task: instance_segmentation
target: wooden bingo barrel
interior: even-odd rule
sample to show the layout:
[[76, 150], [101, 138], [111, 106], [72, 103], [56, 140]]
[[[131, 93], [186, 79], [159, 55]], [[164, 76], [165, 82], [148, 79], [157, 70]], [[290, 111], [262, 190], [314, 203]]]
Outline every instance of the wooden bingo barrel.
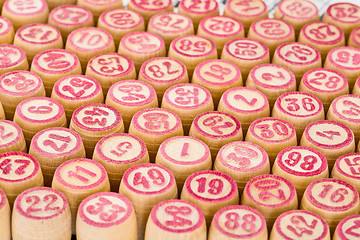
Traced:
[[169, 240], [186, 239], [193, 239], [206, 240], [207, 236], [206, 225], [204, 215], [199, 207], [193, 203], [182, 200], [176, 200], [171, 200], [163, 201], [156, 205], [151, 211], [146, 227], [145, 236], [145, 240], [156, 239], [165, 239]]
[[337, 226], [332, 239], [335, 240], [344, 240], [346, 239], [351, 240], [355, 240], [359, 238], [360, 236], [358, 230], [360, 227], [360, 214], [355, 214], [357, 215], [352, 215], [345, 218], [341, 220]]
[[175, 39], [171, 42], [168, 54], [169, 57], [177, 59], [185, 64], [190, 78], [192, 77], [195, 67], [202, 62], [211, 59], [215, 59], [218, 57], [215, 43], [209, 39], [205, 37], [194, 35], [184, 35], [186, 36], [181, 36]]
[[317, 68], [308, 71], [304, 74], [300, 83], [299, 87], [299, 91], [311, 94], [319, 99], [322, 103], [324, 107], [324, 111], [327, 112], [331, 103], [335, 98], [349, 93], [349, 89], [348, 82], [345, 76], [341, 73], [335, 70], [328, 69], [324, 68]]
[[213, 169], [217, 171], [222, 172], [227, 174], [234, 179], [237, 184], [238, 190], [241, 195], [247, 182], [251, 179], [256, 176], [270, 173], [270, 165], [269, 161], [268, 156], [264, 149], [254, 143], [242, 141], [236, 141], [227, 144], [221, 148], [215, 160]]
[[173, 113], [172, 111], [160, 108], [147, 108], [149, 109], [144, 109], [138, 112], [133, 116], [129, 129], [129, 133], [134, 135], [142, 139], [145, 143], [150, 157], [150, 161], [154, 162], [159, 147], [162, 142], [170, 137], [179, 136], [183, 135], [183, 128], [181, 124], [181, 121], [177, 114]]
[[133, 10], [140, 13], [143, 17], [146, 25], [148, 23], [151, 17], [158, 13], [163, 12], [172, 12], [174, 7], [172, 1], [170, 0], [162, 0], [150, 1], [134, 0], [130, 0], [128, 4], [128, 9]]
[[104, 101], [103, 93], [99, 82], [91, 77], [82, 75], [69, 75], [58, 80], [54, 85], [52, 91], [51, 98], [57, 100], [64, 108], [65, 114], [68, 122], [70, 122], [72, 116], [74, 111], [78, 108], [86, 104], [95, 103], [103, 103]]
[[39, 76], [32, 72], [19, 70], [21, 71], [11, 71], [3, 74], [0, 78], [0, 101], [4, 110], [5, 115], [7, 119], [12, 120], [14, 116], [16, 109], [17, 105], [22, 101], [32, 97], [45, 97], [45, 92], [42, 80]]
[[271, 172], [275, 175], [281, 176], [292, 182], [297, 192], [298, 199], [301, 199], [306, 188], [310, 183], [316, 180], [329, 177], [329, 173], [327, 161], [323, 154], [313, 149], [308, 147], [298, 146], [294, 146], [283, 149], [278, 155], [275, 161]]
[[77, 3], [78, 6], [81, 6], [90, 10], [91, 11], [94, 18], [94, 21], [97, 22], [100, 15], [102, 13], [107, 10], [117, 8], [123, 8], [123, 4], [122, 0], [101, 1], [95, 0], [78, 0]]
[[360, 48], [360, 27], [358, 27], [353, 30], [352, 31], [348, 40], [348, 44], [346, 45], [350, 46]]
[[6, 196], [4, 192], [0, 188], [0, 223], [1, 221], [0, 229], [1, 235], [0, 239], [3, 240], [10, 240], [11, 238], [11, 224], [10, 226], [11, 213], [10, 206]]
[[115, 108], [105, 104], [97, 103], [92, 104], [87, 104], [80, 107], [75, 110], [72, 117], [70, 125], [70, 129], [75, 130], [81, 137], [86, 151], [86, 155], [89, 159], [92, 157], [95, 146], [100, 139], [110, 134], [115, 133], [119, 133], [124, 132], [124, 127], [122, 118], [120, 113]]
[[249, 239], [260, 240], [268, 238], [268, 234], [265, 219], [261, 213], [255, 209], [247, 206], [241, 205], [231, 205], [223, 208], [216, 212], [209, 230], [209, 240], [220, 240], [243, 239]]
[[188, 83], [182, 84], [177, 84], [169, 88], [165, 91], [161, 105], [162, 108], [170, 110], [177, 114], [180, 118], [183, 126], [184, 131], [184, 135], [188, 135], [193, 119], [199, 114], [203, 112], [210, 111], [214, 111], [214, 106], [212, 96], [208, 90], [200, 85]]
[[55, 83], [60, 79], [67, 76], [72, 75], [81, 74], [82, 72], [80, 62], [77, 56], [73, 53], [69, 51], [62, 49], [49, 49], [51, 50], [46, 50], [39, 53], [34, 57], [31, 67], [31, 71], [37, 74], [42, 79], [46, 92], [46, 94], [49, 98]]
[[248, 129], [250, 124], [255, 120], [262, 117], [270, 117], [270, 110], [269, 103], [265, 95], [261, 92], [255, 89], [247, 87], [234, 87], [227, 90], [222, 96], [219, 104], [217, 110], [223, 112], [228, 113], [239, 119], [244, 135], [245, 135]]
[[161, 12], [152, 16], [148, 24], [147, 31], [156, 34], [161, 37], [164, 41], [167, 51], [171, 43], [175, 38], [185, 35], [192, 35], [195, 33], [193, 23], [191, 19], [187, 16], [180, 13], [170, 12]]
[[31, 24], [25, 25], [18, 29], [15, 35], [14, 42], [13, 44], [23, 49], [26, 54], [29, 63], [31, 63], [35, 55], [42, 51], [50, 49], [63, 48], [63, 41], [59, 30], [51, 25], [35, 23], [36, 24]]
[[28, 70], [29, 68], [28, 62], [24, 51], [20, 48], [10, 44], [0, 44], [0, 55], [2, 60], [0, 64], [0, 73], [1, 75], [8, 72], [18, 70]]
[[98, 20], [97, 27], [102, 28], [108, 31], [113, 37], [116, 49], [119, 45], [121, 39], [127, 34], [132, 32], [141, 31], [145, 31], [145, 26], [143, 16], [139, 13], [135, 11], [129, 9], [119, 8], [110, 9], [105, 11], [100, 15]]
[[304, 73], [312, 69], [322, 67], [320, 51], [315, 48], [307, 44], [302, 43], [298, 42], [293, 42], [291, 43], [286, 43], [279, 46], [276, 50], [272, 59], [272, 63], [283, 66], [287, 68], [294, 73], [298, 86]]
[[14, 35], [14, 28], [12, 23], [11, 22], [11, 21], [4, 17], [0, 17], [0, 42], [4, 44], [11, 44], [13, 43]]
[[199, 139], [209, 146], [211, 154], [212, 159], [215, 159], [216, 156], [221, 147], [228, 143], [235, 141], [240, 141], [243, 139], [243, 135], [240, 123], [238, 119], [231, 115], [227, 113], [216, 111], [210, 111], [199, 114], [195, 118], [192, 124], [188, 135]]
[[76, 54], [80, 60], [80, 63], [83, 71], [85, 71], [88, 61], [93, 57], [97, 55], [102, 53], [113, 52], [115, 51], [115, 47], [112, 35], [107, 31], [103, 29], [94, 27], [83, 27], [75, 30], [70, 33], [66, 42], [65, 49], [70, 51]]
[[134, 207], [137, 219], [138, 239], [143, 239], [144, 237], [146, 223], [152, 208], [157, 204], [163, 201], [173, 199], [177, 199], [178, 195], [175, 179], [171, 171], [164, 167], [156, 164], [146, 163], [138, 164], [128, 169], [125, 173], [120, 184], [119, 193], [127, 197], [132, 203]]
[[56, 127], [52, 127], [43, 130], [35, 134], [33, 138], [28, 152], [38, 160], [43, 173], [44, 181], [44, 186], [51, 186], [52, 181], [56, 168], [66, 161], [71, 159], [78, 158], [85, 158], [85, 151], [80, 135], [74, 131], [67, 128]]
[[335, 179], [339, 179], [349, 183], [350, 184], [355, 187], [358, 192], [360, 192], [360, 184], [359, 169], [360, 161], [359, 163], [360, 157], [360, 153], [349, 153], [344, 155], [343, 155], [337, 159], [333, 168], [331, 175], [331, 177]]
[[225, 60], [219, 59], [212, 59], [203, 62], [197, 65], [194, 71], [191, 82], [202, 86], [208, 89], [213, 99], [215, 107], [217, 107], [221, 97], [225, 91], [229, 89], [234, 87], [243, 85], [243, 81], [239, 67], [233, 63]]
[[52, 10], [49, 15], [48, 24], [53, 26], [59, 29], [64, 41], [66, 41], [69, 34], [73, 31], [79, 28], [86, 27], [90, 27], [94, 26], [94, 22], [93, 15], [90, 10], [84, 7], [76, 5], [60, 5]]
[[102, 239], [113, 240], [117, 239], [130, 240], [137, 240], [137, 235], [136, 218], [134, 209], [130, 201], [126, 197], [114, 192], [100, 192], [92, 195], [83, 200], [79, 206], [76, 222], [76, 238], [79, 240], [95, 240]]
[[239, 204], [239, 196], [236, 183], [231, 177], [224, 173], [219, 172], [215, 171], [208, 170], [206, 171], [199, 171], [190, 175], [186, 180], [181, 194], [181, 199], [191, 202], [199, 206], [204, 214], [207, 226], [209, 227], [215, 213], [220, 209], [226, 206]]
[[67, 123], [64, 110], [61, 104], [57, 101], [53, 99], [44, 97], [33, 97], [22, 101], [17, 106], [13, 121], [18, 124], [21, 128], [23, 132], [27, 145], [29, 145], [33, 136], [39, 131], [51, 127], [67, 127]]
[[10, 207], [12, 207], [16, 197], [21, 193], [27, 189], [35, 187], [39, 187], [43, 186], [43, 178], [41, 169], [38, 161], [32, 156], [26, 153], [20, 152], [9, 152], [0, 154], [0, 164], [1, 168], [0, 183], [0, 187], [5, 193], [10, 204]]
[[184, 83], [188, 83], [189, 81], [187, 70], [185, 65], [180, 61], [176, 59], [167, 57], [159, 57], [150, 59], [143, 63], [140, 69], [138, 78], [139, 80], [149, 84], [155, 89], [159, 103], [162, 100], [164, 92], [170, 87], [176, 84]]
[[101, 85], [102, 91], [105, 97], [110, 87], [117, 82], [128, 79], [136, 79], [136, 72], [133, 61], [129, 58], [123, 55], [116, 53], [112, 52], [110, 53], [100, 54], [91, 58], [87, 65], [85, 75], [89, 76], [97, 80]]
[[143, 163], [149, 163], [149, 157], [145, 143], [139, 138], [135, 136], [130, 134], [120, 133], [115, 133], [106, 136], [101, 139], [97, 144], [95, 148], [93, 156], [93, 160], [94, 160], [102, 164], [106, 170], [108, 175], [112, 192], [118, 192], [119, 188], [120, 182], [126, 170], [131, 167], [138, 164]]
[[21, 193], [15, 200], [12, 218], [12, 235], [13, 239], [40, 239], [67, 240], [71, 240], [71, 216], [68, 201], [63, 193], [55, 189], [44, 187], [35, 187], [27, 190]]
[[81, 158], [76, 159], [72, 159], [67, 161], [62, 164], [56, 169], [52, 183], [52, 188], [61, 191], [65, 195], [68, 200], [69, 205], [71, 213], [71, 224], [72, 233], [75, 234], [76, 228], [76, 219], [78, 208], [81, 202], [87, 197], [95, 193], [100, 192], [110, 192], [110, 186], [107, 174], [105, 169], [102, 165], [95, 161], [89, 159]]
[[284, 67], [274, 64], [263, 64], [253, 67], [250, 72], [246, 81], [246, 86], [252, 88], [257, 89], [265, 95], [268, 100], [270, 107], [272, 108], [277, 98], [282, 94], [287, 92], [291, 92], [296, 90], [296, 82], [295, 75], [288, 69]]
[[267, 174], [265, 175], [260, 175], [253, 178], [246, 184], [241, 200], [241, 204], [254, 208], [261, 212], [265, 218], [268, 229], [271, 229], [277, 217], [281, 214], [287, 211], [294, 210], [298, 208], [298, 200], [295, 188], [291, 182], [284, 178], [279, 176]]
[[5, 120], [0, 120], [0, 131], [1, 135], [0, 144], [0, 153], [4, 153], [13, 151], [22, 152], [27, 152], [27, 149], [25, 139], [21, 129], [17, 124], [11, 121]]
[[303, 197], [301, 202], [300, 209], [310, 211], [315, 213], [323, 217], [328, 224], [330, 229], [331, 233], [333, 233], [335, 229], [337, 224], [344, 218], [351, 215], [359, 213], [359, 194], [353, 186], [341, 180], [335, 179], [322, 179], [312, 182], [306, 189]]
[[267, 46], [261, 42], [253, 39], [243, 38], [237, 38], [227, 42], [224, 47], [221, 55], [221, 59], [229, 61], [237, 65], [241, 71], [242, 78], [243, 80], [247, 79], [249, 73], [252, 68], [256, 66], [261, 64], [270, 63], [270, 59], [269, 50]]
[[224, 14], [225, 16], [229, 16], [238, 19], [243, 24], [246, 35], [251, 25], [251, 24], [258, 19], [265, 18], [269, 17], [268, 16], [268, 10], [266, 4], [261, 0], [230, 0], [226, 2], [224, 10]]
[[271, 231], [270, 240], [285, 239], [293, 239], [326, 240], [331, 240], [329, 227], [326, 221], [320, 216], [312, 212], [304, 210], [292, 210], [282, 214], [277, 218]]
[[204, 170], [211, 170], [212, 164], [210, 152], [209, 147], [203, 142], [199, 139], [187, 136], [176, 136], [166, 140], [160, 145], [158, 153], [157, 152], [155, 163], [164, 166], [170, 170], [174, 175], [179, 192], [182, 190], [185, 180], [193, 173]]
[[126, 132], [128, 131], [131, 120], [135, 113], [143, 109], [149, 108], [158, 107], [158, 100], [155, 89], [150, 85], [142, 81], [134, 80], [122, 80], [112, 85], [109, 90], [106, 99], [105, 104], [112, 106], [118, 110], [122, 116]]

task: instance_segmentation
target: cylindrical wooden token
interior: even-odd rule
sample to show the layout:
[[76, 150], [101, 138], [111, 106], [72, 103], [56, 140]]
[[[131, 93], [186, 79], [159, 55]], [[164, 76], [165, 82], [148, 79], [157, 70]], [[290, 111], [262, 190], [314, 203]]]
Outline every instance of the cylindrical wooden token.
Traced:
[[150, 1], [136, 0], [130, 0], [128, 4], [128, 9], [135, 11], [139, 13], [143, 16], [145, 23], [146, 26], [150, 19], [150, 18], [156, 14], [162, 12], [172, 12], [174, 7], [172, 1], [170, 0], [154, 0]]
[[68, 201], [63, 193], [55, 189], [44, 187], [35, 187], [27, 190], [21, 193], [15, 200], [12, 218], [12, 235], [13, 239], [42, 239], [65, 240], [71, 240], [71, 216]]
[[243, 139], [243, 135], [240, 123], [238, 119], [230, 114], [222, 112], [216, 111], [209, 111], [197, 115], [193, 121], [188, 135], [197, 138], [201, 140], [209, 146], [213, 161], [221, 147], [228, 143], [235, 141], [240, 141]]
[[54, 85], [52, 91], [51, 98], [56, 99], [64, 108], [65, 114], [68, 122], [70, 122], [73, 112], [79, 107], [83, 106], [84, 104], [97, 103], [103, 103], [104, 101], [103, 93], [99, 82], [91, 77], [82, 75], [69, 75], [58, 80]]
[[230, 88], [243, 85], [243, 81], [241, 73], [239, 67], [235, 64], [231, 62], [225, 60], [219, 59], [213, 59], [204, 61], [197, 65], [194, 71], [191, 82], [202, 86], [208, 89], [212, 97], [214, 102], [215, 108], [218, 106], [220, 99], [224, 92]]
[[143, 16], [139, 13], [135, 11], [128, 9], [119, 8], [115, 8], [102, 12], [98, 20], [97, 27], [102, 28], [108, 31], [113, 37], [116, 49], [118, 48], [121, 39], [127, 34], [132, 32], [141, 31], [145, 31], [145, 26]]
[[271, 172], [275, 175], [281, 176], [291, 181], [296, 189], [298, 198], [301, 199], [306, 188], [310, 183], [316, 180], [329, 177], [329, 173], [327, 161], [323, 154], [313, 149], [308, 147], [298, 146], [284, 148], [278, 155], [275, 161]]
[[3, 44], [11, 44], [13, 43], [14, 35], [15, 34], [13, 25], [11, 22], [11, 21], [4, 17], [0, 17], [0, 42]]
[[157, 35], [149, 32], [137, 31], [139, 32], [132, 32], [124, 36], [121, 40], [118, 49], [118, 53], [122, 54], [132, 59], [134, 63], [137, 72], [139, 71], [141, 66], [144, 62], [153, 58], [160, 57], [166, 57], [166, 51], [163, 39]]
[[67, 122], [64, 110], [61, 104], [57, 101], [53, 99], [44, 97], [34, 97], [21, 101], [17, 106], [13, 121], [18, 124], [21, 128], [23, 132], [27, 146], [29, 146], [32, 138], [37, 132], [50, 127], [67, 127]]
[[314, 181], [306, 188], [304, 195], [301, 202], [300, 209], [310, 211], [315, 213], [321, 216], [328, 223], [331, 233], [333, 233], [335, 229], [337, 224], [344, 218], [351, 215], [359, 213], [359, 194], [353, 186], [341, 180], [335, 179], [331, 179], [327, 178]]
[[277, 218], [271, 231], [270, 240], [285, 239], [297, 239], [320, 240], [331, 240], [329, 227], [326, 221], [319, 215], [309, 211], [303, 210], [292, 210], [282, 214]]
[[101, 193], [96, 193], [88, 197], [82, 201], [79, 207], [76, 222], [76, 238], [79, 240], [95, 240], [102, 239], [113, 240], [117, 239], [130, 240], [137, 240], [137, 235], [136, 218], [134, 209], [130, 201], [126, 197], [114, 192], [99, 192]]
[[135, 136], [130, 134], [120, 133], [114, 133], [106, 136], [99, 141], [96, 146], [94, 152], [92, 159], [102, 164], [108, 173], [111, 189], [114, 192], [118, 192], [119, 188], [120, 182], [126, 170], [133, 166], [137, 164], [149, 162], [149, 157], [145, 143], [139, 138]]
[[295, 41], [295, 35], [293, 27], [285, 21], [280, 19], [270, 18], [263, 18], [253, 22], [250, 27], [249, 31], [247, 35], [248, 38], [257, 40], [264, 43], [269, 49], [270, 57], [271, 59], [275, 51], [278, 46], [284, 43], [293, 42]]
[[218, 2], [215, 0], [201, 0], [194, 2], [191, 0], [182, 0], [184, 1], [180, 1], [180, 3], [178, 7], [178, 12], [187, 16], [191, 18], [194, 26], [195, 32], [197, 29], [199, 24], [202, 19], [208, 16], [219, 15], [219, 11]]
[[350, 46], [360, 48], [360, 27], [358, 27], [353, 30], [352, 31], [348, 40], [348, 44], [346, 45]]
[[11, 228], [10, 224], [11, 218], [11, 212], [9, 203], [6, 196], [4, 192], [0, 188], [0, 223], [1, 221], [0, 230], [1, 234], [0, 239], [3, 240], [10, 240], [11, 238]]
[[24, 51], [20, 48], [16, 46], [8, 44], [0, 44], [0, 55], [1, 59], [0, 64], [0, 75], [1, 75], [8, 72], [18, 70], [27, 70], [29, 69], [29, 65]]
[[156, 205], [151, 211], [146, 227], [145, 236], [145, 240], [149, 240], [153, 239], [164, 240], [193, 239], [206, 240], [207, 236], [206, 225], [204, 215], [199, 207], [193, 203], [182, 200], [167, 200]]
[[46, 0], [22, 1], [19, 2], [15, 0], [6, 0], [3, 6], [1, 15], [9, 19], [12, 23], [16, 31], [18, 29], [24, 25], [34, 23], [46, 23], [49, 13], [48, 6]]
[[207, 170], [211, 170], [212, 164], [210, 152], [209, 147], [203, 142], [199, 139], [187, 136], [178, 136], [167, 139], [160, 146], [156, 158], [155, 163], [164, 166], [170, 170], [174, 175], [179, 192], [181, 192], [185, 181], [187, 177], [194, 173], [198, 171]]
[[328, 69], [322, 68], [317, 68], [308, 71], [304, 74], [301, 80], [299, 87], [299, 91], [311, 94], [316, 97], [322, 102], [324, 109], [325, 113], [327, 112], [331, 103], [335, 98], [349, 93], [349, 89], [348, 82], [345, 76], [341, 73], [335, 70]]
[[274, 64], [263, 64], [253, 67], [250, 72], [246, 81], [246, 87], [254, 88], [260, 91], [265, 95], [269, 102], [270, 108], [272, 108], [277, 98], [282, 94], [287, 92], [291, 92], [296, 90], [296, 82], [295, 75], [288, 69], [284, 67]]
[[163, 99], [161, 105], [162, 108], [170, 110], [177, 114], [180, 118], [183, 126], [184, 131], [184, 135], [188, 135], [193, 119], [199, 114], [203, 112], [210, 111], [214, 111], [214, 106], [211, 94], [207, 89], [197, 84], [186, 83], [184, 84], [177, 84], [167, 89], [164, 94]]
[[197, 30], [197, 35], [206, 37], [213, 41], [216, 45], [217, 50], [219, 57], [221, 54], [224, 46], [226, 42], [235, 38], [241, 38], [245, 37], [244, 30], [242, 23], [238, 20], [234, 18], [228, 16], [218, 15], [213, 15], [202, 19]]
[[227, 90], [222, 96], [218, 107], [218, 111], [220, 111], [231, 114], [235, 117], [240, 121], [244, 136], [245, 136], [250, 124], [255, 120], [262, 117], [270, 117], [270, 110], [269, 103], [265, 95], [259, 91], [255, 89], [247, 87], [234, 87]]
[[62, 5], [72, 5], [76, 4], [76, 0], [46, 0], [46, 1], [48, 5], [49, 10], [53, 10], [53, 9]]
[[297, 146], [297, 140], [295, 128], [292, 124], [285, 120], [279, 118], [269, 117], [263, 117], [265, 118], [260, 118], [252, 122], [250, 126], [246, 135], [245, 141], [253, 142], [263, 148], [268, 154], [271, 166], [274, 162], [276, 157], [280, 151], [287, 147], [293, 146]]
[[302, 77], [304, 73], [312, 69], [322, 67], [321, 58], [320, 52], [315, 48], [307, 44], [302, 43], [298, 42], [293, 42], [291, 43], [286, 43], [279, 46], [276, 50], [272, 59], [272, 63], [286, 67], [294, 73], [297, 82], [297, 86], [298, 86]]
[[183, 129], [180, 118], [172, 111], [160, 108], [148, 108], [137, 112], [133, 117], [129, 129], [129, 133], [139, 137], [144, 141], [148, 150], [151, 162], [154, 162], [159, 147], [162, 142], [170, 137], [179, 136], [183, 136]]
[[143, 239], [144, 237], [145, 227], [152, 208], [157, 204], [163, 201], [173, 199], [177, 199], [178, 193], [175, 179], [171, 171], [164, 167], [156, 164], [146, 163], [138, 164], [128, 169], [125, 173], [120, 184], [119, 193], [127, 197], [132, 203], [134, 207], [137, 219], [138, 239]]
[[358, 232], [359, 227], [360, 223], [360, 214], [355, 214], [357, 215], [352, 215], [345, 218], [341, 220], [337, 226], [332, 239], [335, 240], [355, 240], [359, 238], [360, 236]]
[[325, 61], [327, 54], [331, 49], [345, 45], [345, 39], [344, 34], [341, 28], [333, 24], [324, 22], [312, 22], [305, 25], [301, 30], [298, 41], [304, 43], [308, 44], [314, 47], [319, 50], [323, 62]]
[[349, 183], [350, 184], [355, 187], [358, 192], [360, 192], [360, 186], [359, 167], [360, 153], [350, 153], [343, 155], [337, 159], [333, 168], [331, 175], [331, 177], [335, 179], [339, 179]]
[[340, 72], [346, 76], [348, 83], [350, 91], [352, 90], [356, 81], [360, 74], [360, 49], [352, 47], [344, 46], [346, 47], [338, 47], [333, 49], [329, 51], [328, 55], [324, 64], [324, 68], [332, 69]]
[[18, 29], [15, 35], [14, 42], [13, 44], [23, 49], [26, 54], [29, 63], [31, 63], [35, 55], [45, 50], [59, 48], [59, 49], [63, 48], [63, 41], [59, 30], [51, 25], [45, 24], [40, 24], [36, 23], [34, 24], [29, 24], [22, 27]]
[[58, 28], [63, 38], [64, 42], [66, 41], [69, 34], [73, 31], [79, 28], [86, 27], [93, 27], [94, 23], [93, 16], [90, 10], [84, 7], [75, 5], [62, 5], [57, 7], [50, 12], [48, 20], [48, 24]]
[[295, 30], [296, 38], [299, 34], [301, 29], [305, 24], [316, 21], [320, 21], [320, 18], [317, 6], [312, 2], [308, 0], [282, 0], [277, 6], [274, 13], [274, 18], [281, 19], [291, 24]]
[[51, 50], [46, 50], [39, 53], [33, 59], [31, 67], [31, 71], [35, 73], [42, 79], [46, 92], [46, 96], [50, 97], [55, 83], [60, 79], [67, 76], [72, 75], [81, 74], [82, 72], [80, 62], [77, 56], [73, 53], [67, 50], [61, 49], [49, 49]]
[[237, 38], [239, 39], [234, 39], [227, 42], [224, 47], [221, 55], [221, 59], [229, 61], [237, 65], [241, 69], [242, 79], [247, 79], [249, 73], [252, 68], [256, 66], [261, 64], [270, 63], [270, 59], [269, 50], [267, 46], [261, 42], [253, 39], [241, 38]]
[[209, 230], [209, 235], [208, 240], [221, 240], [244, 239], [262, 240], [268, 238], [268, 232], [266, 227], [266, 223], [265, 219], [261, 213], [255, 209], [247, 206], [241, 205], [234, 205], [225, 207], [216, 212]]
[[81, 158], [76, 159], [72, 159], [67, 161], [62, 164], [56, 169], [52, 183], [52, 188], [61, 191], [65, 195], [68, 200], [69, 205], [71, 213], [71, 217], [72, 233], [75, 234], [76, 228], [76, 220], [78, 208], [81, 202], [87, 197], [95, 193], [100, 192], [110, 192], [110, 185], [106, 171], [104, 167], [99, 163], [95, 161], [89, 159]]
[[36, 158], [39, 162], [44, 178], [44, 186], [51, 186], [52, 181], [56, 168], [66, 161], [71, 159], [78, 158], [85, 158], [85, 151], [80, 135], [74, 131], [67, 128], [57, 127], [52, 127], [43, 130], [37, 133], [33, 138], [29, 149], [29, 153]]
[[227, 174], [235, 180], [240, 194], [242, 194], [245, 186], [248, 181], [254, 177], [259, 175], [266, 174], [270, 174], [270, 165], [268, 156], [264, 149], [257, 145], [249, 142], [242, 141], [230, 142], [232, 143], [227, 144], [221, 148], [215, 160], [213, 169]]
[[138, 78], [139, 80], [149, 84], [155, 89], [159, 103], [162, 100], [164, 92], [170, 87], [176, 84], [183, 83], [188, 83], [189, 81], [187, 70], [185, 65], [180, 61], [176, 59], [167, 57], [160, 57], [156, 58], [153, 58], [146, 61], [142, 65], [140, 69]]
[[150, 85], [144, 82], [136, 80], [122, 80], [112, 85], [109, 90], [106, 99], [105, 103], [115, 108], [119, 111], [122, 116], [124, 124], [125, 130], [127, 133], [129, 128], [131, 120], [135, 113], [139, 111], [147, 108], [151, 108], [158, 107], [158, 101], [155, 89]]
[[350, 129], [345, 125], [341, 123], [335, 121], [325, 120], [321, 120], [309, 124], [305, 129], [300, 142], [300, 146], [304, 146], [312, 148], [322, 153], [326, 157], [329, 166], [329, 170], [331, 170], [337, 158], [347, 153], [355, 152], [355, 144], [354, 135]]
[[26, 71], [12, 71], [2, 75], [0, 78], [0, 101], [4, 109], [5, 115], [7, 120], [12, 120], [15, 113], [16, 108], [19, 103], [24, 100], [33, 97], [45, 97], [45, 92], [42, 80], [39, 76], [32, 72]]
[[86, 153], [87, 158], [92, 158], [94, 149], [98, 141], [105, 136], [114, 133], [124, 133], [124, 128], [123, 121], [121, 115], [118, 110], [111, 106], [105, 104], [97, 103], [93, 103], [84, 105], [76, 109], [73, 114], [69, 128], [76, 131], [81, 137], [85, 147]]
[[207, 226], [210, 227], [211, 222], [214, 215], [218, 210], [224, 207], [231, 205], [235, 205], [239, 203], [239, 196], [236, 183], [231, 177], [224, 173], [216, 171], [208, 170], [203, 171], [199, 171], [190, 175], [186, 180], [181, 195], [181, 199], [191, 202], [199, 206], [204, 214]]
[[346, 38], [347, 40], [352, 30], [359, 26], [360, 22], [360, 6], [351, 3], [343, 2], [338, 2], [340, 3], [335, 3], [329, 6], [324, 14], [323, 19], [321, 19], [325, 22], [328, 22], [338, 26], [339, 27], [343, 30]]
[[268, 12], [266, 4], [261, 0], [230, 0], [226, 2], [224, 10], [224, 14], [225, 16], [229, 16], [237, 19], [241, 21], [244, 27], [245, 33], [247, 34], [251, 24], [258, 19], [265, 18], [269, 17], [268, 16]]
[[211, 59], [215, 59], [218, 57], [217, 54], [216, 46], [213, 41], [207, 38], [201, 36], [193, 35], [184, 35], [186, 36], [181, 36], [177, 38], [172, 41], [169, 49], [168, 56], [177, 59], [185, 64], [190, 78], [191, 79], [193, 73], [196, 66], [202, 62]]
[[4, 153], [13, 151], [22, 152], [27, 152], [27, 149], [25, 141], [24, 136], [20, 127], [15, 123], [11, 121], [5, 120], [0, 120], [0, 130], [1, 134], [0, 147], [0, 153]]
[[261, 212], [265, 218], [267, 226], [270, 231], [277, 217], [281, 214], [287, 211], [294, 210], [298, 208], [298, 199], [296, 194], [296, 190], [293, 184], [288, 180], [280, 176], [274, 175], [266, 174], [264, 175], [260, 175], [253, 178], [246, 184], [241, 200], [241, 204], [249, 206], [254, 208]]
[[65, 49], [71, 51], [77, 55], [80, 60], [83, 72], [85, 72], [86, 67], [89, 60], [93, 57], [97, 55], [102, 53], [113, 52], [115, 51], [115, 47], [113, 39], [111, 34], [105, 30], [100, 28], [92, 27], [85, 27], [74, 30], [70, 33], [67, 40]]
[[274, 107], [272, 111], [272, 117], [277, 117], [289, 121], [295, 128], [297, 136], [297, 139], [300, 139], [305, 128], [309, 123], [319, 120], [324, 120], [325, 118], [324, 109], [321, 101], [317, 98], [311, 94], [307, 93], [299, 92], [289, 92], [283, 94], [279, 96], [275, 103]]
[[0, 181], [0, 187], [5, 193], [12, 209], [16, 197], [21, 193], [27, 189], [35, 187], [39, 187], [43, 186], [43, 178], [40, 166], [37, 160], [32, 156], [26, 153], [20, 152], [7, 152], [0, 155], [0, 164], [1, 168]]
[[110, 9], [119, 8], [123, 8], [123, 4], [122, 0], [99, 1], [97, 1], [99, 0], [77, 0], [77, 5], [85, 8], [90, 10], [91, 11], [94, 18], [94, 21], [97, 22], [100, 15], [105, 11]]
[[193, 24], [191, 19], [187, 16], [180, 13], [170, 12], [161, 12], [151, 17], [151, 18], [148, 24], [147, 31], [156, 34], [161, 37], [164, 41], [167, 51], [171, 43], [175, 38], [185, 35], [192, 35], [195, 33]]
[[360, 139], [360, 95], [342, 95], [333, 100], [328, 111], [326, 119], [330, 120], [337, 121], [344, 124], [351, 129], [354, 134], [356, 144]]

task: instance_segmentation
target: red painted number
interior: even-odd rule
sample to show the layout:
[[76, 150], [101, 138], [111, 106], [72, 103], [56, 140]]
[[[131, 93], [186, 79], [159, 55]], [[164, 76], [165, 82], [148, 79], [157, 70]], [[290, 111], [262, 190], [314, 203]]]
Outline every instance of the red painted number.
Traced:
[[60, 210], [60, 207], [54, 207], [56, 206], [50, 207], [58, 200], [58, 196], [54, 194], [48, 194], [44, 196], [42, 200], [44, 202], [49, 202], [44, 208], [36, 207], [41, 201], [41, 199], [39, 196], [35, 195], [26, 197], [26, 200], [25, 198], [26, 203], [31, 203], [31, 204], [26, 210], [27, 213], [39, 212], [40, 211], [56, 211]]
[[[165, 225], [174, 227], [175, 228], [181, 226], [188, 225], [192, 225], [192, 221], [189, 219], [182, 217], [185, 216], [189, 216], [192, 212], [191, 208], [187, 206], [183, 206], [179, 207], [175, 206], [168, 206], [165, 208], [165, 212], [173, 217], [173, 218], [174, 219], [165, 221]], [[181, 216], [181, 217], [179, 216], [180, 214]]]
[[208, 185], [208, 189], [207, 192], [212, 195], [217, 195], [221, 194], [223, 190], [224, 184], [221, 179], [216, 178], [212, 179], [208, 182], [208, 179], [204, 177], [200, 177], [202, 178], [196, 179], [197, 184], [198, 182], [198, 187], [197, 189], [198, 193], [205, 193], [206, 187], [206, 185]]
[[[150, 182], [151, 180], [152, 184], [160, 186], [164, 184], [165, 182], [165, 178], [161, 171], [155, 168], [154, 168], [147, 170], [147, 176], [143, 176], [141, 172], [136, 172], [133, 179], [133, 183], [135, 186], [141, 184], [145, 189], [149, 189], [151, 186], [150, 187]], [[150, 178], [150, 181], [147, 179]]]
[[[224, 121], [223, 117], [219, 116], [211, 116], [204, 119], [203, 124], [205, 126], [210, 127], [211, 130], [217, 134], [223, 134], [223, 131], [219, 129], [224, 128], [230, 128], [234, 126], [235, 125], [231, 122], [227, 121], [223, 122]], [[220, 123], [222, 124], [219, 124]]]
[[[277, 180], [268, 179], [264, 179], [264, 180], [257, 181], [254, 185], [255, 188], [262, 191], [259, 194], [259, 199], [264, 201], [268, 201], [272, 199], [270, 198], [274, 198], [278, 200], [286, 200], [286, 197], [284, 192], [282, 189], [278, 189], [281, 185]], [[277, 189], [277, 195], [273, 194], [275, 193], [270, 192], [270, 190], [275, 190]]]
[[[348, 193], [348, 190], [344, 188], [339, 188], [332, 192], [332, 193], [330, 196], [330, 201], [334, 203], [339, 203], [345, 200], [345, 195], [349, 194]], [[325, 184], [323, 185], [324, 189], [318, 194], [318, 197], [325, 199], [329, 193], [333, 188], [334, 186], [330, 184]]]

